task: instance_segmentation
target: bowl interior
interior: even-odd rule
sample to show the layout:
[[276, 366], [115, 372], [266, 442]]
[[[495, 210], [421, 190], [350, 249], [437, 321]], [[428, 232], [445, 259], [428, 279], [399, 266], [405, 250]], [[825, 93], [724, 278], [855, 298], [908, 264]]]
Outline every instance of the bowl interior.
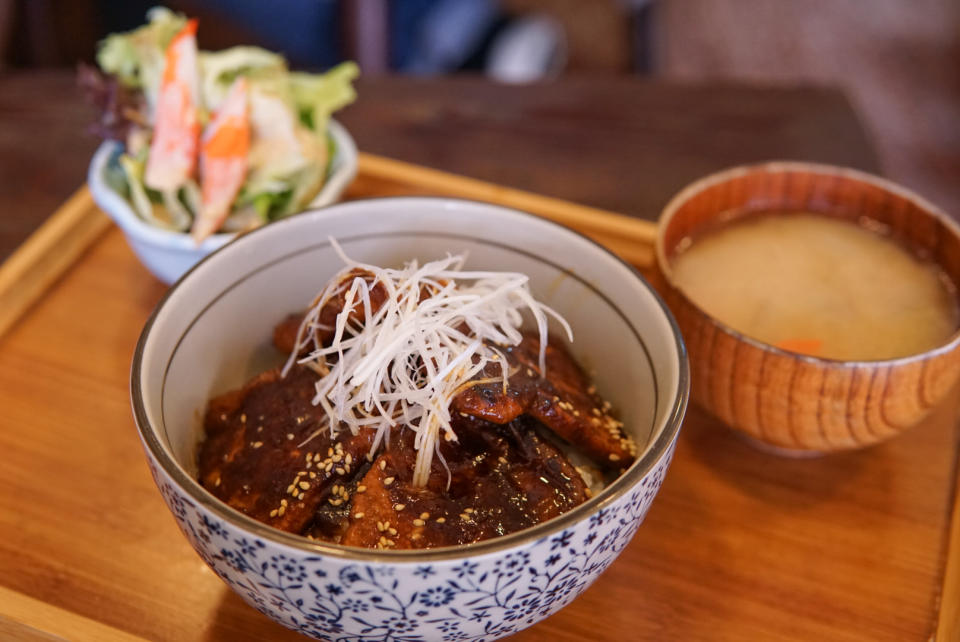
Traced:
[[[601, 393], [613, 404], [643, 453], [672, 440], [686, 399], [686, 357], [676, 328], [664, 305], [633, 269], [582, 236], [533, 216], [481, 203], [423, 198], [397, 198], [345, 203], [281, 221], [245, 236], [204, 260], [171, 290], [146, 327], [135, 359], [133, 393], [148, 425], [140, 428], [153, 434], [161, 464], [178, 468], [188, 479], [183, 481], [186, 491], [195, 496], [206, 494], [195, 482], [195, 452], [202, 431], [201, 416], [209, 397], [238, 386], [260, 370], [283, 361], [270, 344], [273, 326], [288, 314], [302, 309], [343, 265], [328, 239], [335, 238], [353, 260], [397, 267], [413, 257], [423, 262], [453, 253], [468, 253], [467, 269], [519, 271], [529, 275], [534, 296], [561, 313], [574, 328], [573, 354], [590, 373]], [[635, 466], [651, 466], [652, 459], [641, 457]]]

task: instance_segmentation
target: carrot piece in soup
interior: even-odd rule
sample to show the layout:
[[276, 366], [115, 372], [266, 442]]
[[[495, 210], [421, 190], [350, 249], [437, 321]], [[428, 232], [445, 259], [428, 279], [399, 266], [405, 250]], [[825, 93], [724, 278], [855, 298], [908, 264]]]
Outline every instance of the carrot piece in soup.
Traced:
[[775, 347], [788, 351], [814, 356], [818, 355], [822, 347], [822, 340], [813, 338], [791, 338], [776, 342]]

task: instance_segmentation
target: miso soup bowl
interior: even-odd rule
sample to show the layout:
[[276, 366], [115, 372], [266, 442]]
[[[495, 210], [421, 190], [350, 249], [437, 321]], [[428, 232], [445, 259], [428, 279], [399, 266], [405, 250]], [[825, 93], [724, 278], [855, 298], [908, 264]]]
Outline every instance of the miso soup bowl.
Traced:
[[[131, 394], [135, 417], [153, 477], [180, 528], [204, 561], [250, 605], [287, 627], [319, 639], [380, 640], [492, 640], [521, 630], [561, 609], [585, 590], [629, 544], [659, 489], [671, 459], [688, 396], [687, 359], [679, 331], [665, 305], [636, 271], [591, 241], [563, 227], [524, 213], [482, 203], [430, 198], [393, 198], [344, 203], [283, 220], [241, 237], [202, 261], [173, 286], [144, 327], [132, 366]], [[353, 259], [388, 266], [467, 252], [469, 269], [520, 271], [529, 275], [533, 294], [563, 314], [574, 329], [573, 355], [590, 371], [599, 390], [610, 400], [638, 444], [638, 459], [603, 491], [570, 512], [532, 528], [476, 544], [423, 551], [376, 551], [316, 542], [268, 527], [223, 504], [197, 484], [196, 450], [202, 431], [199, 418], [209, 398], [237, 386], [278, 359], [269, 344], [273, 326], [288, 313], [303, 309], [342, 264], [330, 244], [333, 237]]]
[[960, 332], [930, 351], [902, 358], [872, 361], [840, 361], [792, 353], [750, 338], [710, 316], [683, 293], [673, 278], [672, 261], [678, 252], [704, 232], [745, 217], [766, 213], [813, 212], [881, 229], [910, 250], [937, 263], [954, 284], [960, 283], [960, 229], [951, 218], [921, 197], [889, 181], [854, 170], [810, 163], [775, 162], [726, 170], [695, 182], [672, 199], [661, 215], [656, 250], [658, 267], [664, 282], [664, 294], [679, 323], [689, 349], [692, 377], [692, 396], [695, 402], [728, 426], [785, 454], [855, 449], [889, 439], [919, 422], [955, 385], [960, 369]]

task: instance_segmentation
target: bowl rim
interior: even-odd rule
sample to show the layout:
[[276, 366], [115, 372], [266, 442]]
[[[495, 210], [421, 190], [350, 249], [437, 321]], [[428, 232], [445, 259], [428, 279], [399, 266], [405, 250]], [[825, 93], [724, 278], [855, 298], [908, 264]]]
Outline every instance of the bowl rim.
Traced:
[[[435, 196], [394, 196], [360, 199], [309, 210], [305, 214], [322, 212], [332, 208], [349, 208], [373, 202], [389, 207], [389, 203], [423, 201], [473, 207], [481, 206], [522, 218], [530, 218], [579, 238], [622, 265], [652, 296], [672, 332], [678, 362], [676, 398], [664, 401], [668, 407], [661, 431], [631, 466], [599, 493], [571, 510], [545, 522], [507, 535], [464, 545], [417, 550], [376, 550], [312, 540], [268, 526], [234, 509], [205, 490], [166, 452], [144, 407], [141, 383], [144, 352], [152, 329], [163, 307], [185, 280], [205, 263], [223, 250], [219, 250], [203, 258], [172, 285], [157, 304], [146, 322], [136, 345], [130, 373], [130, 395], [136, 427], [146, 450], [183, 493], [211, 513], [238, 528], [270, 542], [293, 548], [305, 553], [352, 561], [404, 563], [455, 561], [498, 552], [531, 544], [563, 530], [610, 506], [629, 492], [666, 457], [676, 440], [689, 402], [690, 380], [688, 355], [678, 324], [661, 296], [634, 267], [597, 242], [562, 224], [516, 209], [476, 200]], [[232, 241], [225, 248], [243, 245], [268, 227], [264, 226]], [[276, 225], [291, 224], [300, 217], [289, 217], [272, 223], [270, 227], [276, 231]]]
[[836, 368], [877, 368], [901, 366], [952, 352], [960, 346], [960, 327], [944, 343], [919, 353], [886, 359], [866, 360], [848, 360], [814, 356], [782, 349], [749, 336], [711, 315], [689, 297], [675, 281], [671, 264], [666, 258], [665, 237], [670, 222], [678, 210], [692, 198], [710, 187], [753, 173], [781, 174], [791, 171], [804, 171], [822, 176], [839, 176], [868, 184], [912, 202], [942, 224], [960, 241], [960, 225], [935, 204], [913, 191], [889, 180], [857, 169], [829, 164], [800, 161], [769, 161], [731, 167], [700, 178], [686, 186], [673, 196], [663, 209], [659, 218], [655, 247], [655, 257], [659, 271], [670, 288], [687, 304], [706, 318], [719, 329], [735, 339], [763, 351], [825, 367]]
[[[93, 154], [87, 173], [87, 183], [99, 207], [128, 235], [157, 247], [163, 247], [177, 251], [208, 253], [218, 249], [238, 236], [239, 232], [220, 232], [212, 234], [200, 243], [196, 243], [188, 232], [179, 232], [154, 226], [139, 217], [126, 199], [107, 184], [104, 178], [104, 171], [111, 154], [124, 147], [122, 141], [104, 140]], [[332, 118], [328, 121], [328, 133], [336, 142], [335, 156], [329, 160], [333, 164], [338, 158], [341, 162], [330, 174], [320, 190], [304, 211], [309, 211], [328, 204], [328, 200], [336, 198], [356, 175], [358, 166], [358, 153], [356, 144], [346, 128]]]

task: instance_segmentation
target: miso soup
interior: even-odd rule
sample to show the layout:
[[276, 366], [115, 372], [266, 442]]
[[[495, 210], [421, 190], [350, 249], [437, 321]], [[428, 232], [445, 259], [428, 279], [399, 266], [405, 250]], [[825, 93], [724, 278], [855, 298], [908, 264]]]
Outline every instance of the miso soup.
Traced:
[[852, 223], [815, 214], [793, 213], [764, 215], [735, 222], [701, 236], [675, 257], [672, 264], [675, 283], [688, 297], [710, 315], [743, 334], [784, 349], [838, 360], [881, 360], [919, 353], [945, 343], [960, 324], [955, 287], [935, 264], [920, 259], [892, 239]]

